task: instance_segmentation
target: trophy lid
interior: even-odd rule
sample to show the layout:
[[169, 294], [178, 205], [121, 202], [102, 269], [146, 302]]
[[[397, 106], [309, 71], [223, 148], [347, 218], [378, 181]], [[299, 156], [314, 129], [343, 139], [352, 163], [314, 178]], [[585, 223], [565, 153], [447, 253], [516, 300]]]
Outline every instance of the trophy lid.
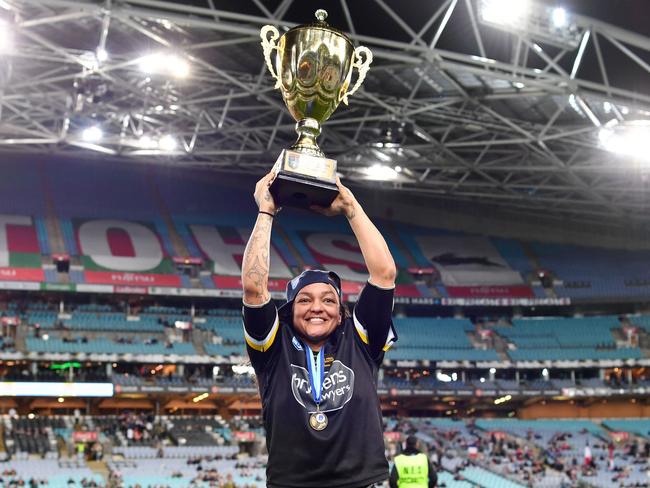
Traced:
[[311, 23], [298, 25], [290, 29], [287, 33], [290, 32], [302, 29], [320, 29], [332, 32], [342, 37], [352, 45], [352, 42], [348, 35], [342, 31], [329, 25], [326, 21], [328, 14], [326, 10], [322, 9], [318, 9], [315, 13], [316, 21]]

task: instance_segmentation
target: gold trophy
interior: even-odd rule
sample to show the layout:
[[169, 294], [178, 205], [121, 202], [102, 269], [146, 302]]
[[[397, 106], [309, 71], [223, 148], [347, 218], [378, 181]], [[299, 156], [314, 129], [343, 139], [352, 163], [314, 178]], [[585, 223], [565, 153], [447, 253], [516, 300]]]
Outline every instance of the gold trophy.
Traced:
[[[265, 25], [260, 32], [265, 61], [268, 69], [276, 81], [275, 88], [279, 88], [286, 105], [295, 120], [298, 139], [289, 149], [283, 149], [274, 167], [276, 177], [270, 189], [276, 203], [281, 206], [307, 207], [314, 205], [328, 207], [338, 194], [336, 183], [336, 161], [325, 156], [315, 141], [321, 131], [321, 124], [329, 118], [342, 100], [348, 106], [348, 97], [355, 93], [363, 82], [373, 58], [370, 50], [364, 46], [354, 47], [348, 36], [326, 24], [327, 12], [319, 8], [316, 12], [317, 22], [292, 28], [281, 36], [273, 25]], [[354, 67], [358, 69], [358, 77], [352, 89], [348, 91]], [[275, 50], [275, 68], [271, 58]]]

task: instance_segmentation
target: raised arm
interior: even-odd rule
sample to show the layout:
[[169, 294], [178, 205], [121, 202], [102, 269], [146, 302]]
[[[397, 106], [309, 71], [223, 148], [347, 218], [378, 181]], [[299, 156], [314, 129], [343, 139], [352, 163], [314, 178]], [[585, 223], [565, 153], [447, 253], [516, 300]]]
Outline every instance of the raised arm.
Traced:
[[270, 242], [273, 218], [277, 210], [273, 199], [269, 191], [269, 187], [274, 178], [274, 173], [270, 172], [258, 181], [255, 188], [254, 197], [259, 210], [254, 228], [249, 239], [243, 256], [242, 273], [242, 284], [244, 296], [244, 303], [248, 305], [259, 305], [267, 302], [270, 298], [268, 287], [270, 260]]
[[382, 288], [394, 288], [396, 273], [396, 268], [394, 260], [382, 235], [369, 218], [350, 190], [342, 184], [337, 177], [337, 185], [339, 189], [339, 194], [330, 207], [325, 209], [321, 208], [316, 210], [326, 215], [335, 215], [343, 213], [346, 217], [357, 240], [370, 276], [369, 280], [372, 284]]

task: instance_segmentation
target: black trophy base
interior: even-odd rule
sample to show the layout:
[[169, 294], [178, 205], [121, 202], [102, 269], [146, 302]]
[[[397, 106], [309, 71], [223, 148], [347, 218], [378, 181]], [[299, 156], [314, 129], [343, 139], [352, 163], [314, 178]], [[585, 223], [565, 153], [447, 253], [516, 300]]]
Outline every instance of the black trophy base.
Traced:
[[335, 184], [280, 170], [270, 187], [270, 192], [277, 206], [282, 207], [289, 207], [308, 208], [314, 205], [324, 207], [329, 207], [339, 193], [338, 187]]

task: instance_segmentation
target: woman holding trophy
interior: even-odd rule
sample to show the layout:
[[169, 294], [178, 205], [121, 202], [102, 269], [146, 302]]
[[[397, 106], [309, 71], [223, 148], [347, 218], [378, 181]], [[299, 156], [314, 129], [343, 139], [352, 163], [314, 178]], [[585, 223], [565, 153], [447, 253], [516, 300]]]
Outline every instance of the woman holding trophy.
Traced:
[[267, 469], [267, 486], [271, 488], [300, 487], [365, 488], [388, 478], [388, 466], [384, 453], [382, 418], [377, 391], [377, 374], [385, 352], [396, 339], [391, 318], [396, 267], [386, 242], [353, 195], [337, 178], [338, 195], [328, 208], [313, 208], [326, 216], [345, 215], [357, 240], [370, 275], [351, 315], [342, 303], [341, 281], [335, 273], [321, 270], [306, 270], [287, 284], [287, 302], [277, 309], [270, 297], [268, 288], [271, 229], [278, 209], [269, 189], [276, 174], [271, 172], [258, 181], [254, 195], [259, 212], [243, 258], [242, 280], [244, 293], [243, 315], [247, 350], [256, 373], [261, 397], [269, 458]]
[[[271, 488], [363, 488], [388, 478], [388, 466], [384, 453], [382, 419], [377, 390], [377, 374], [385, 352], [396, 338], [391, 318], [396, 267], [386, 242], [350, 191], [341, 184], [336, 172], [336, 161], [326, 157], [315, 142], [322, 124], [362, 83], [372, 59], [370, 51], [362, 46], [355, 48], [348, 37], [325, 22], [328, 13], [320, 9], [316, 14], [317, 22], [292, 28], [281, 36], [275, 26], [264, 26], [261, 31], [265, 62], [291, 114], [297, 121], [298, 140], [291, 148], [283, 150], [273, 170], [257, 182], [254, 194], [259, 212], [244, 254], [242, 269], [244, 300], [243, 315], [247, 349], [258, 380], [268, 447], [267, 486]], [[345, 215], [358, 242], [370, 276], [351, 314], [343, 306], [341, 280], [335, 273], [321, 270], [306, 270], [287, 284], [286, 303], [278, 309], [271, 300], [268, 288], [271, 229], [279, 206], [296, 206], [312, 208], [327, 216]], [[349, 90], [353, 68], [360, 70], [354, 86]]]

